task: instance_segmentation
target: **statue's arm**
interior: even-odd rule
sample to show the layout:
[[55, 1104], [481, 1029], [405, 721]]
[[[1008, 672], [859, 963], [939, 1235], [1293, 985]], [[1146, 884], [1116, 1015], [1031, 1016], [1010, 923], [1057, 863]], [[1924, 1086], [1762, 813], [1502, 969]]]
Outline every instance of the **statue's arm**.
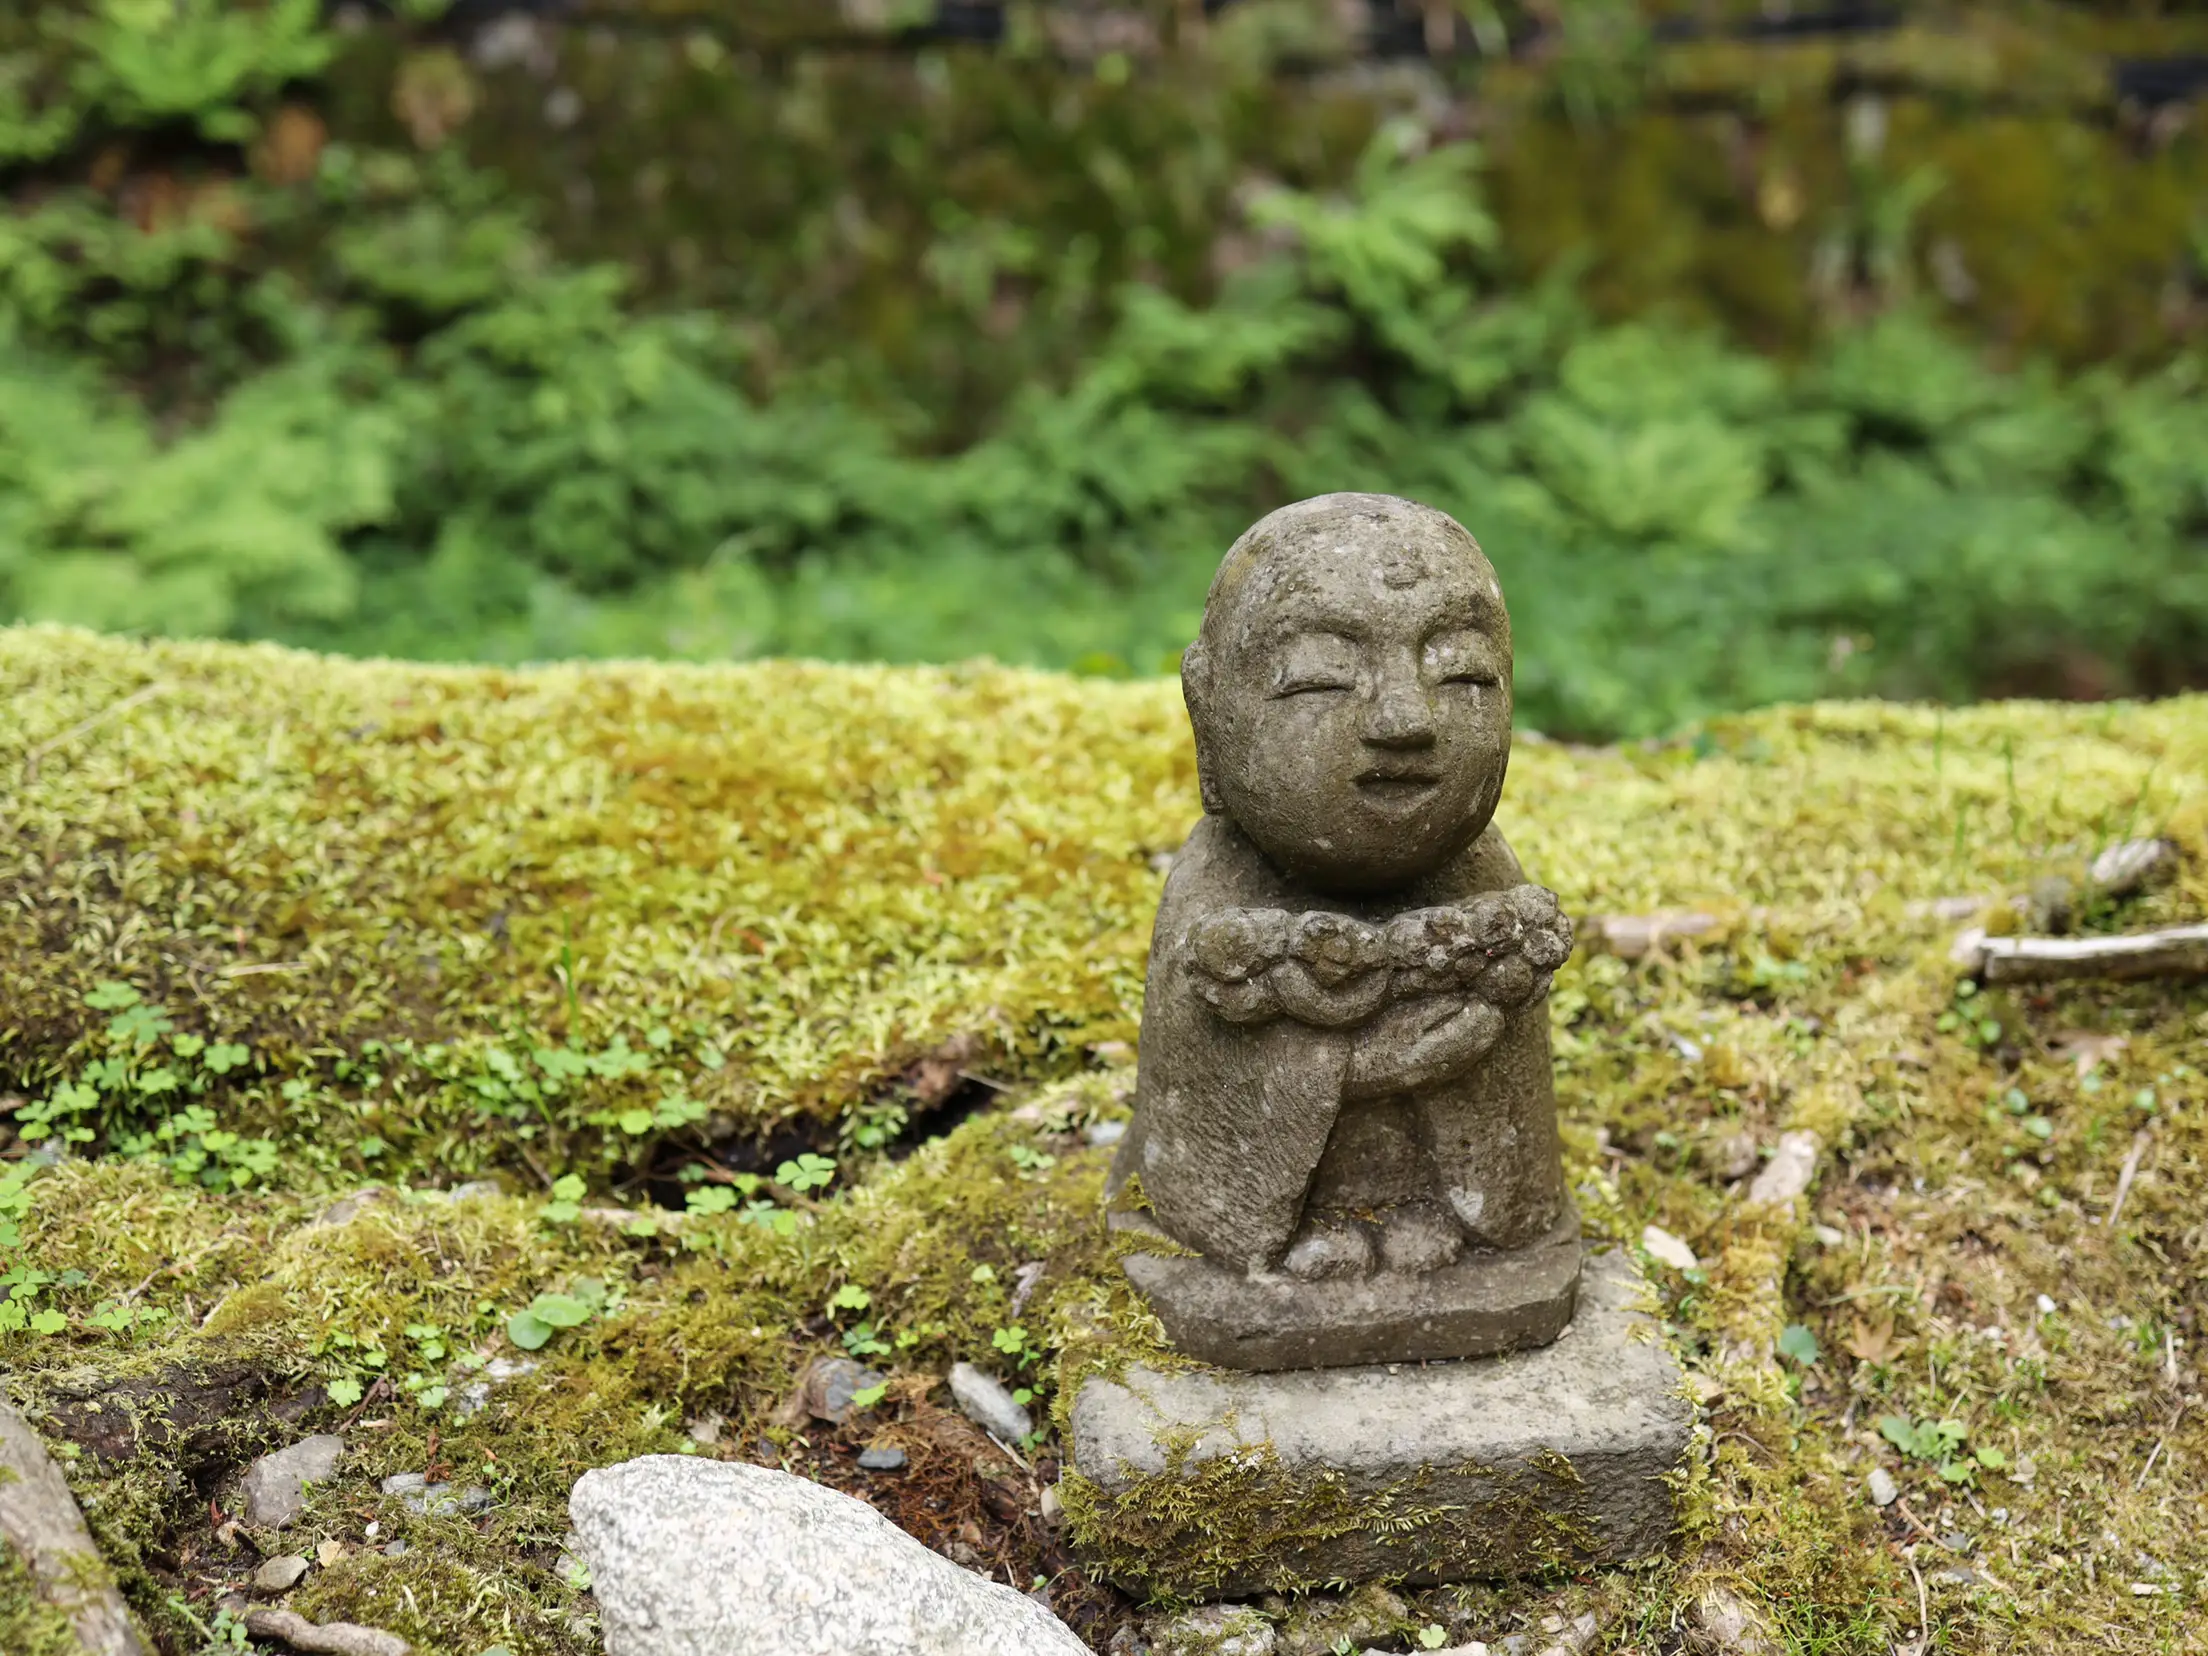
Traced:
[[1232, 907], [1211, 911], [1190, 924], [1181, 937], [1192, 991], [1222, 1019], [1235, 1024], [1263, 1023], [1282, 1016], [1317, 1029], [1345, 1029], [1362, 1023], [1382, 1006], [1388, 995], [1389, 979], [1380, 931], [1363, 923], [1328, 912]]

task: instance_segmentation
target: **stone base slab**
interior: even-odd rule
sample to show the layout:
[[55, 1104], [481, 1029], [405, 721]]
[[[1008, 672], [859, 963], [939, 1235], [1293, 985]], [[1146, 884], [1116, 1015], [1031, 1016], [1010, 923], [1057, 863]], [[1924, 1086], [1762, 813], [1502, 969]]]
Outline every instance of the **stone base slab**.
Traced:
[[1110, 1578], [1129, 1588], [1211, 1598], [1376, 1580], [1430, 1584], [1626, 1562], [1661, 1552], [1675, 1524], [1670, 1474], [1685, 1457], [1693, 1418], [1675, 1361], [1637, 1301], [1640, 1280], [1629, 1259], [1614, 1251], [1588, 1254], [1575, 1321], [1552, 1345], [1483, 1359], [1278, 1373], [1130, 1368], [1116, 1380], [1091, 1375], [1072, 1400], [1067, 1498], [1079, 1542]]
[[[1446, 1267], [1415, 1275], [1383, 1271], [1368, 1277], [1306, 1282], [1282, 1276], [1255, 1279], [1197, 1256], [1129, 1253], [1121, 1267], [1158, 1316], [1175, 1348], [1199, 1361], [1231, 1368], [1267, 1371], [1484, 1356], [1546, 1344], [1557, 1338], [1572, 1317], [1584, 1255], [1577, 1212], [1567, 1203], [1555, 1226], [1541, 1240], [1509, 1252], [1473, 1253]], [[1137, 1214], [1113, 1217], [1121, 1230], [1148, 1228]]]

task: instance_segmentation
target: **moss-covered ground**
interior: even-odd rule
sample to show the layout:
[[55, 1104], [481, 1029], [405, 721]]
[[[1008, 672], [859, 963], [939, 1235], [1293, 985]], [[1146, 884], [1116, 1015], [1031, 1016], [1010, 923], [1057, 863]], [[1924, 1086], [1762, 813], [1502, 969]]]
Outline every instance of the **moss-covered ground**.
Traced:
[[[60, 1448], [104, 1550], [168, 1656], [224, 1636], [215, 1600], [270, 1550], [314, 1557], [296, 1607], [399, 1630], [431, 1656], [591, 1650], [586, 1599], [560, 1560], [566, 1489], [582, 1468], [653, 1449], [772, 1460], [870, 1497], [934, 1545], [1024, 1585], [1049, 1576], [1058, 1608], [1100, 1645], [1133, 1607], [1084, 1577], [1042, 1494], [1059, 1461], [1051, 1430], [1012, 1458], [974, 1439], [939, 1381], [964, 1356], [1034, 1389], [1046, 1419], [1059, 1356], [1131, 1321], [1100, 1225], [1103, 1157], [1082, 1130], [1123, 1114], [1156, 866], [1197, 812], [1176, 691], [996, 670], [615, 667], [518, 673], [436, 670], [33, 630], [0, 633], [0, 1373]], [[1425, 1627], [1491, 1639], [1599, 1607], [1608, 1650], [1679, 1650], [1713, 1587], [1739, 1593], [1790, 1651], [1893, 1650], [2004, 1651], [2197, 1649], [2207, 1572], [2208, 1428], [2200, 1419], [2208, 991], [2170, 982], [1963, 995], [1935, 899], [2013, 893], [2111, 840], [2161, 831], [2185, 848], [2177, 879], [2085, 924], [2129, 928], [2208, 914], [2208, 701], [2148, 705], [1782, 708], [1629, 750], [1520, 746], [1503, 820], [1526, 865], [1581, 917], [1702, 909], [1717, 927], [1637, 962], [1585, 946], [1552, 998], [1571, 1172], [1592, 1225], [1629, 1238], [1653, 1221], [1689, 1243], [1698, 1268], [1651, 1267], [1708, 1420], [1675, 1561], [1631, 1573], [1409, 1595], [1399, 1648]], [[312, 1428], [344, 1431], [350, 1460], [281, 1537], [232, 1523], [242, 1459]], [[783, 1407], [811, 1357], [847, 1350], [890, 1377], [886, 1391], [839, 1429]], [[1803, 1126], [1830, 1146], [1810, 1197], [1774, 1210], [1741, 1200], [1755, 1157]], [[490, 1495], [480, 1512], [417, 1515], [376, 1483], [417, 1471]], [[43, 1638], [17, 1578], [0, 1573], [0, 1628]], [[862, 1473], [856, 1452], [879, 1440], [908, 1450], [904, 1474]], [[1882, 1510], [1864, 1492], [1874, 1467], [1901, 1490]]]

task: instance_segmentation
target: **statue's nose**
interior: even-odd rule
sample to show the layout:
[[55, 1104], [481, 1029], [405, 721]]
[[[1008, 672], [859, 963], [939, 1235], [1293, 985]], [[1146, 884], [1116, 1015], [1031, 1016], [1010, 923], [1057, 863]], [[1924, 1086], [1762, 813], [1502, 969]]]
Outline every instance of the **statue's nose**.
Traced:
[[1379, 684], [1362, 738], [1370, 745], [1392, 749], [1414, 749], [1430, 746], [1436, 741], [1436, 726], [1428, 696], [1416, 678], [1389, 677]]

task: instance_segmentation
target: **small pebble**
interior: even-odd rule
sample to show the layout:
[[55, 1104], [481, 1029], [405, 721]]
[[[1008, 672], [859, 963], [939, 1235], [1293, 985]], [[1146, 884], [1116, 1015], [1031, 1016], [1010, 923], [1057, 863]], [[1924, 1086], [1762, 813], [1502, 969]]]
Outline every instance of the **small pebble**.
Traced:
[[861, 1392], [886, 1384], [888, 1377], [845, 1357], [820, 1357], [810, 1365], [801, 1383], [800, 1394], [804, 1408], [815, 1418], [840, 1426], [858, 1409], [854, 1398]]
[[408, 1542], [403, 1539], [394, 1539], [381, 1550], [386, 1557], [396, 1558], [403, 1556], [410, 1550]]
[[261, 1592], [273, 1594], [289, 1591], [309, 1570], [308, 1559], [299, 1555], [284, 1555], [267, 1559], [260, 1566], [254, 1576], [254, 1587]]
[[310, 1488], [333, 1479], [344, 1454], [344, 1440], [333, 1434], [319, 1434], [257, 1459], [249, 1466], [241, 1483], [242, 1516], [247, 1524], [280, 1529], [295, 1521], [304, 1512]]
[[380, 1486], [381, 1492], [388, 1495], [421, 1490], [428, 1486], [427, 1476], [420, 1473], [402, 1473], [389, 1476], [382, 1480]]
[[1698, 1267], [1698, 1258], [1689, 1244], [1660, 1227], [1652, 1224], [1645, 1226], [1641, 1240], [1643, 1249], [1660, 1263], [1681, 1271], [1692, 1270]]
[[1873, 1504], [1881, 1508], [1892, 1505], [1899, 1498], [1899, 1489], [1893, 1477], [1883, 1467], [1872, 1469], [1868, 1477], [1868, 1492]]
[[949, 1383], [955, 1401], [968, 1418], [1000, 1441], [1016, 1445], [1024, 1441], [1033, 1431], [1032, 1418], [999, 1381], [970, 1364], [962, 1362], [954, 1365], [949, 1374]]
[[1122, 1119], [1092, 1123], [1084, 1129], [1084, 1139], [1089, 1146], [1096, 1148], [1106, 1148], [1115, 1146], [1124, 1139], [1128, 1123]]
[[438, 1483], [399, 1492], [402, 1500], [413, 1511], [427, 1516], [444, 1517], [466, 1515], [484, 1510], [492, 1504], [492, 1497], [488, 1491], [478, 1486], [470, 1486], [456, 1492], [449, 1483]]
[[491, 1383], [486, 1380], [477, 1380], [463, 1387], [453, 1399], [452, 1410], [455, 1418], [463, 1421], [473, 1418], [487, 1406], [493, 1390]]
[[869, 1447], [858, 1456], [858, 1464], [861, 1469], [876, 1472], [890, 1472], [905, 1469], [908, 1459], [906, 1452], [899, 1447]]

